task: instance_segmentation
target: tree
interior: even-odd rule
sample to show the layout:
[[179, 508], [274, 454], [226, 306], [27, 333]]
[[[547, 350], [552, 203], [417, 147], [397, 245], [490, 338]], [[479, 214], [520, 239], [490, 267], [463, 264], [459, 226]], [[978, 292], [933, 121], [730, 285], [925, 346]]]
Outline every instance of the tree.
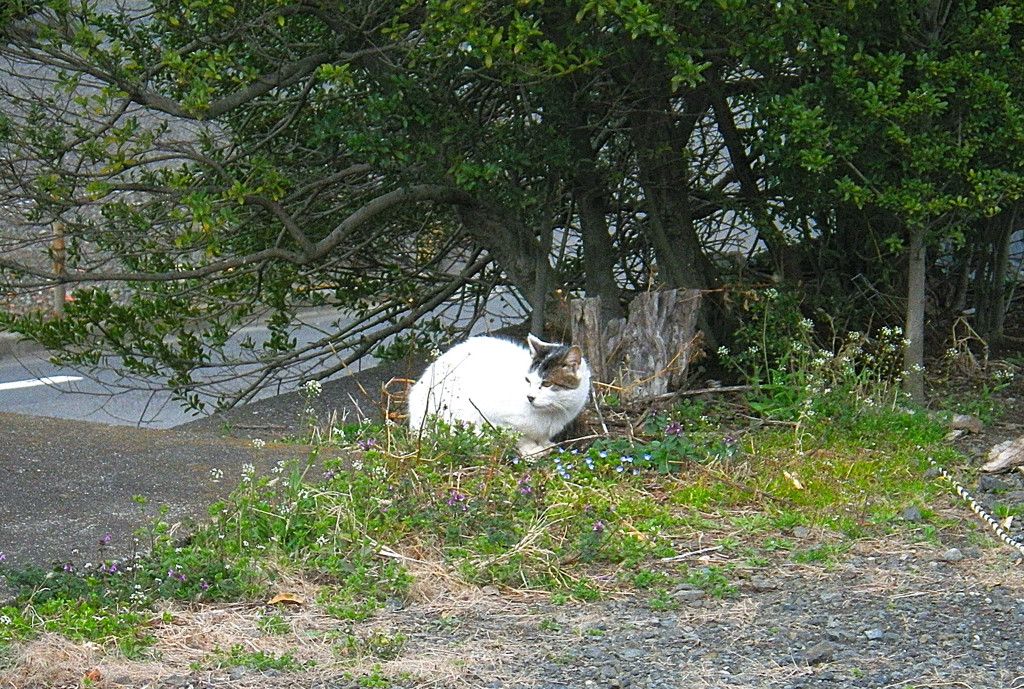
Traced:
[[[857, 4], [814, 19], [818, 41], [802, 58], [809, 63], [797, 85], [764, 100], [763, 116], [775, 124], [768, 158], [773, 160], [781, 194], [793, 194], [787, 210], [815, 225], [816, 232], [846, 267], [839, 274], [864, 276], [880, 285], [878, 292], [893, 293], [885, 281], [904, 275], [907, 389], [917, 401], [923, 401], [926, 273], [937, 272], [942, 254], [958, 247], [988, 245], [976, 230], [1020, 201], [1022, 179], [1016, 164], [1024, 138], [1024, 111], [1019, 107], [1020, 31], [1024, 15], [1014, 4], [994, 3], [985, 7], [967, 7], [937, 1], [903, 5]], [[890, 267], [899, 256], [905, 269], [894, 273]], [[934, 249], [932, 261], [926, 258], [928, 246]]]
[[[419, 3], [292, 0], [100, 3], [41, 0], [8, 19], [0, 52], [9, 75], [0, 125], [2, 205], [11, 211], [0, 258], [0, 282], [11, 293], [69, 285], [75, 298], [60, 317], [6, 315], [4, 325], [42, 341], [64, 361], [88, 367], [114, 355], [122, 369], [148, 379], [165, 378], [180, 397], [198, 406], [207, 388], [236, 403], [265, 386], [338, 371], [392, 338], [425, 339], [438, 308], [459, 301], [478, 319], [493, 287], [508, 285], [541, 329], [553, 294], [602, 296], [606, 318], [615, 318], [636, 293], [664, 286], [715, 290], [742, 276], [715, 257], [719, 251], [768, 252], [775, 276], [788, 281], [813, 257], [819, 293], [838, 286], [836, 304], [865, 304], [841, 277], [857, 268], [882, 294], [897, 294], [895, 271], [877, 267], [922, 237], [930, 251], [925, 270], [938, 271], [990, 217], [1012, 209], [1017, 193], [1019, 11], [1009, 3], [944, 12], [941, 2], [897, 7], [872, 1], [842, 4], [589, 0], [564, 3], [450, 0]], [[328, 303], [339, 310], [339, 323], [316, 341], [298, 346], [291, 326], [296, 307]], [[271, 337], [234, 348], [240, 328], [258, 317], [269, 320]], [[249, 372], [246, 384], [229, 392], [223, 387], [239, 368]], [[54, 266], [56, 226], [67, 244], [61, 265]], [[726, 318], [705, 319], [727, 336]]]

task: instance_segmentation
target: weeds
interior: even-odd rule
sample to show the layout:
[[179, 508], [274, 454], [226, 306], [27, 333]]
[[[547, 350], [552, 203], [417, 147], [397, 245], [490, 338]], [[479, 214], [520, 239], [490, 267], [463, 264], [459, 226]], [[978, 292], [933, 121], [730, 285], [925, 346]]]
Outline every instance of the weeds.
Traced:
[[[871, 337], [851, 333], [829, 350], [813, 343], [814, 325], [786, 310], [790, 297], [766, 292], [756, 303], [741, 353], [719, 352], [723, 361], [745, 373], [754, 389], [740, 415], [722, 403], [694, 402], [651, 413], [630, 434], [560, 447], [542, 459], [517, 458], [514, 436], [444, 423], [416, 435], [392, 424], [353, 424], [315, 433], [319, 446], [307, 463], [280, 465], [265, 477], [244, 466], [239, 477], [211, 476], [212, 481], [238, 481], [230, 497], [210, 507], [211, 521], [178, 543], [160, 518], [139, 535], [139, 554], [126, 562], [100, 561], [83, 569], [3, 571], [17, 597], [0, 611], [0, 648], [50, 630], [133, 654], [146, 653], [161, 601], [263, 603], [270, 588], [291, 577], [314, 583], [310, 603], [340, 623], [368, 618], [381, 608], [402, 606], [430, 576], [461, 585], [548, 592], [553, 603], [594, 599], [618, 590], [642, 591], [652, 610], [670, 610], [681, 604], [673, 589], [697, 587], [712, 599], [735, 595], [740, 578], [779, 559], [824, 567], [841, 558], [853, 538], [905, 528], [898, 516], [907, 505], [929, 505], [941, 489], [924, 479], [926, 457], [956, 459], [942, 443], [945, 427], [923, 411], [910, 409], [899, 391], [901, 333], [883, 328]], [[294, 657], [232, 646], [209, 655], [204, 664], [294, 671], [306, 666]], [[405, 638], [383, 632], [369, 637], [346, 636], [339, 653], [346, 658], [392, 659], [402, 654]], [[287, 616], [267, 611], [255, 623], [259, 632], [272, 638], [296, 633]], [[910, 538], [934, 535], [933, 513], [925, 509]], [[317, 389], [308, 385], [303, 415], [312, 434]], [[685, 553], [707, 551], [710, 544], [720, 560], [692, 561]], [[376, 670], [357, 680], [366, 687], [385, 680]], [[825, 535], [816, 541], [791, 536], [798, 529]]]

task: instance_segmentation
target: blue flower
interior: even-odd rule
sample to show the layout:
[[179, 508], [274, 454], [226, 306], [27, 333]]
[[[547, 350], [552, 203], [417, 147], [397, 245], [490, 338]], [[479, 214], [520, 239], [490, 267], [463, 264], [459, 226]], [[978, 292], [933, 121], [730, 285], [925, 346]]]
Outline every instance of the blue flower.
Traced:
[[615, 470], [617, 473], [621, 473], [624, 471], [624, 467], [620, 465], [618, 465]]

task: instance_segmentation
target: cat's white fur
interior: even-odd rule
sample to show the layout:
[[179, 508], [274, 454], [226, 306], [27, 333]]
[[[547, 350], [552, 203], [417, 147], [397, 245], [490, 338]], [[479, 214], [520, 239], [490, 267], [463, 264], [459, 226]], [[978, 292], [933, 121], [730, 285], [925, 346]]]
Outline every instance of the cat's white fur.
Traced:
[[517, 448], [524, 455], [536, 454], [551, 448], [551, 439], [579, 414], [587, 402], [590, 389], [590, 369], [576, 347], [571, 354], [579, 384], [573, 390], [551, 385], [545, 386], [540, 375], [531, 369], [537, 350], [555, 346], [530, 336], [528, 349], [508, 340], [486, 336], [473, 337], [449, 350], [432, 363], [411, 389], [408, 400], [410, 429], [419, 431], [432, 416], [449, 423], [461, 421], [476, 425], [508, 428], [522, 435]]

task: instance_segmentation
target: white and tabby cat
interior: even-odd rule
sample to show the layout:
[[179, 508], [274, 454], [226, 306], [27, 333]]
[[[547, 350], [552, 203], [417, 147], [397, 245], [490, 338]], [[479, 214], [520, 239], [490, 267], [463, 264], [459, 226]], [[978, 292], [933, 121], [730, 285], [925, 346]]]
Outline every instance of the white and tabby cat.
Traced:
[[517, 448], [524, 455], [537, 454], [549, 448], [553, 437], [574, 419], [586, 404], [590, 388], [590, 372], [579, 347], [543, 342], [530, 334], [527, 348], [508, 340], [486, 336], [473, 337], [449, 350], [432, 363], [412, 388], [409, 395], [409, 420], [411, 430], [418, 430], [433, 416], [449, 423], [461, 421], [473, 424], [507, 428], [522, 434]]

